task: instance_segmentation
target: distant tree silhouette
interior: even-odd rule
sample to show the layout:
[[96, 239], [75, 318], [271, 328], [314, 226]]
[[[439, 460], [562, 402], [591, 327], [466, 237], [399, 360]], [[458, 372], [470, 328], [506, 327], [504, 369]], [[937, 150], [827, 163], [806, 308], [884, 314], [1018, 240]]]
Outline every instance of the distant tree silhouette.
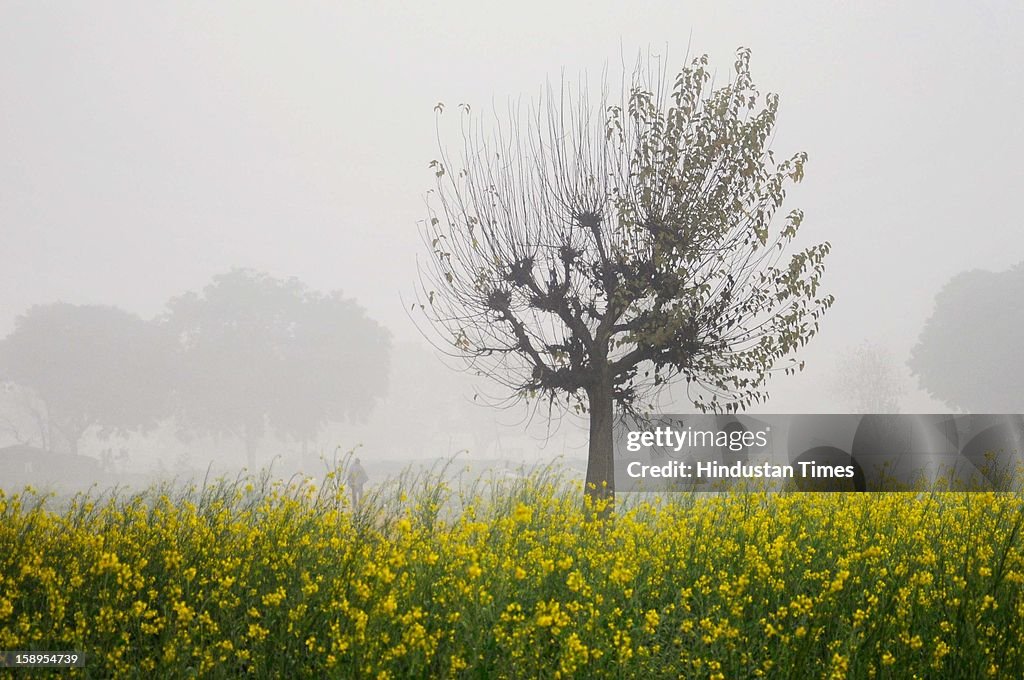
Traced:
[[[637, 70], [619, 101], [602, 96], [595, 102], [565, 86], [526, 114], [514, 111], [493, 136], [473, 123], [466, 105], [460, 157], [452, 161], [444, 150], [432, 164], [438, 183], [422, 236], [431, 256], [421, 274], [419, 301], [442, 345], [474, 371], [500, 382], [514, 398], [543, 397], [551, 407], [589, 412], [590, 432], [587, 489], [591, 495], [614, 497], [612, 430], [614, 414], [650, 409], [656, 391], [677, 377], [685, 378], [694, 407], [707, 411], [735, 411], [767, 398], [763, 387], [771, 369], [815, 335], [820, 318], [834, 299], [818, 291], [829, 243], [811, 246], [779, 262], [804, 220], [799, 209], [772, 225], [789, 183], [803, 178], [805, 153], [777, 163], [768, 145], [775, 126], [778, 98], [771, 94], [761, 99], [749, 73], [749, 51], [739, 50], [731, 84], [711, 90], [707, 56], [696, 59], [668, 84], [654, 61]], [[800, 370], [803, 364], [790, 357], [784, 371]]]
[[387, 389], [390, 335], [355, 303], [337, 293], [323, 294], [310, 290], [296, 279], [281, 280], [252, 270], [238, 269], [216, 277], [201, 293], [188, 293], [170, 301], [163, 323], [177, 339], [180, 369], [174, 386], [178, 418], [186, 430], [200, 434], [237, 436], [244, 442], [249, 466], [255, 467], [255, 448], [269, 427], [304, 444], [314, 438], [326, 422], [365, 418]]
[[93, 427], [100, 436], [141, 429], [155, 424], [166, 412], [169, 381], [169, 343], [158, 327], [116, 307], [57, 303], [32, 307], [17, 320], [14, 331], [0, 343], [0, 382], [9, 381], [22, 390], [19, 399], [31, 408], [41, 445], [53, 449], [65, 448], [72, 453], [78, 453], [81, 438]]
[[883, 346], [866, 341], [839, 354], [834, 382], [835, 390], [842, 400], [856, 413], [873, 414], [887, 414], [900, 412], [900, 401], [905, 393], [905, 367], [900, 363]]
[[922, 388], [954, 409], [975, 413], [1024, 413], [1024, 398], [1021, 391], [1024, 375], [1020, 349], [1024, 346], [1024, 262], [1007, 271], [997, 272], [974, 270], [955, 275], [937, 294], [932, 315], [926, 322], [908, 363]]

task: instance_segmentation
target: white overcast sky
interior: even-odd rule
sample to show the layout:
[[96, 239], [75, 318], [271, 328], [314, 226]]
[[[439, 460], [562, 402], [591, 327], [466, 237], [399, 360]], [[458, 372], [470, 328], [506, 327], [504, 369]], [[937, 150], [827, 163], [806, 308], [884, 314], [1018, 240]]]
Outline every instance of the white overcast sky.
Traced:
[[[0, 1], [0, 336], [30, 304], [56, 301], [113, 304], [150, 317], [172, 296], [198, 287], [233, 266], [248, 266], [353, 296], [401, 339], [416, 337], [398, 299], [413, 290], [417, 229], [435, 150], [433, 105], [439, 101], [482, 108], [535, 92], [546, 79], [600, 70], [649, 47], [680, 65], [689, 44], [727, 75], [737, 46], [752, 48], [754, 81], [782, 98], [775, 150], [808, 152], [807, 178], [786, 204], [806, 210], [805, 234], [834, 244], [825, 286], [839, 298], [807, 357], [823, 370], [833, 351], [866, 338], [882, 342], [902, 358], [913, 343], [939, 287], [955, 273], [972, 268], [1001, 269], [1024, 259], [1019, 202], [1024, 179], [1021, 113], [1024, 96], [1024, 4], [1016, 0], [960, 2], [573, 2], [299, 3], [15, 2]], [[804, 407], [796, 381], [780, 406]]]

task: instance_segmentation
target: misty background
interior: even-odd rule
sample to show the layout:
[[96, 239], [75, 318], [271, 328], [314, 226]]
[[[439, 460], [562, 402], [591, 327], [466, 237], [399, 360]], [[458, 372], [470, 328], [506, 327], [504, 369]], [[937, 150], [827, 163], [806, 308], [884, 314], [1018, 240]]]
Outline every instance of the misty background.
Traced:
[[[357, 449], [372, 477], [384, 463], [449, 456], [515, 461], [585, 456], [585, 423], [568, 419], [551, 435], [544, 417], [525, 427], [523, 411], [489, 411], [472, 400], [489, 383], [447, 369], [409, 320], [420, 242], [417, 222], [426, 217], [425, 194], [434, 179], [428, 163], [437, 156], [434, 104], [502, 110], [510, 99], [531, 99], [547, 81], [596, 77], [632, 64], [640, 50], [665, 55], [670, 73], [696, 54], [707, 53], [725, 81], [739, 45], [753, 49], [752, 70], [760, 89], [781, 94], [775, 151], [809, 153], [806, 177], [784, 204], [807, 212], [802, 234], [810, 241], [832, 241], [824, 285], [838, 299], [801, 357], [808, 365], [802, 375], [774, 377], [763, 413], [836, 412], [875, 408], [927, 413], [951, 409], [922, 390], [905, 366], [941, 291], [955, 275], [977, 269], [1001, 272], [1024, 260], [1024, 238], [1016, 206], [1024, 144], [1020, 123], [1024, 7], [1017, 1], [970, 3], [827, 3], [643, 2], [623, 4], [451, 2], [420, 6], [395, 3], [197, 3], [152, 4], [3, 2], [0, 17], [0, 339], [14, 332], [16, 319], [35, 304], [111, 305], [150, 321], [168, 312], [168, 302], [239, 268], [302, 282], [311, 291], [338, 291], [390, 334], [385, 389], [368, 413], [337, 418], [305, 443], [271, 431], [257, 444], [257, 465], [279, 456], [294, 468], [306, 465], [310, 455]], [[210, 434], [181, 438], [174, 424], [162, 423], [139, 435], [84, 438], [79, 452], [124, 473], [238, 467], [249, 460], [238, 437]], [[993, 405], [1010, 412], [1022, 408], [1010, 394]], [[0, 447], [18, 442], [10, 432], [0, 432]], [[1004, 331], [1020, 334], [1019, 313]], [[876, 372], [877, 380], [850, 379]]]

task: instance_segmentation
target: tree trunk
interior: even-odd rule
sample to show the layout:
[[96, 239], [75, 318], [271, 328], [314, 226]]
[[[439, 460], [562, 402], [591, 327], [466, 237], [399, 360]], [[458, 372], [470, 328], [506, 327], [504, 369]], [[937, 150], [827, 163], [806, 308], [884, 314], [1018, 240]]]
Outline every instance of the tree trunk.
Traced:
[[613, 406], [610, 380], [600, 379], [588, 392], [590, 420], [588, 464], [587, 468], [585, 494], [599, 511], [597, 515], [601, 518], [607, 518], [613, 509], [615, 497], [614, 462], [613, 453]]

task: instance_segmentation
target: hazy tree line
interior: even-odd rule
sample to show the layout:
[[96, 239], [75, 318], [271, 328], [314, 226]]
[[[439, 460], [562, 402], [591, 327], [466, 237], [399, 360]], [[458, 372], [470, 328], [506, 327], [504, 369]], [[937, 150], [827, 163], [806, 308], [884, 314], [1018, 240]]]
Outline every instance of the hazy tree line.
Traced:
[[[297, 281], [281, 281], [253, 271], [237, 270], [216, 278], [202, 291], [173, 298], [162, 315], [148, 321], [112, 306], [56, 304], [34, 306], [19, 317], [13, 332], [0, 343], [0, 444], [15, 442], [46, 450], [74, 453], [86, 438], [148, 432], [161, 423], [170, 423], [183, 442], [204, 435], [238, 437], [252, 461], [253, 451], [269, 431], [304, 448], [331, 422], [383, 428], [387, 422], [402, 423], [384, 438], [397, 454], [441, 456], [465, 449], [478, 454], [501, 448], [497, 428], [487, 410], [474, 405], [458, 376], [416, 345], [391, 346], [387, 332], [350, 299], [311, 292]], [[864, 341], [837, 353], [830, 389], [835, 401], [854, 413], [891, 413], [901, 411], [901, 399], [915, 383], [955, 412], [1020, 412], [1018, 349], [1023, 343], [1024, 264], [1003, 272], [973, 271], [957, 275], [937, 294], [935, 308], [907, 362], [878, 341]], [[397, 394], [388, 382], [389, 370], [405, 378]], [[386, 399], [390, 414], [379, 411]]]
[[313, 440], [328, 422], [363, 421], [387, 391], [391, 348], [390, 333], [353, 301], [337, 293], [317, 293], [295, 279], [281, 280], [252, 270], [238, 269], [214, 278], [202, 291], [186, 293], [170, 300], [162, 314], [149, 321], [112, 306], [59, 303], [33, 306], [17, 318], [13, 332], [0, 342], [0, 382], [3, 386], [0, 408], [0, 430], [8, 439], [47, 450], [76, 453], [87, 432], [102, 437], [147, 431], [162, 422], [173, 422], [180, 437], [232, 435], [244, 443], [250, 468], [255, 465], [255, 447], [269, 431], [303, 445]]

